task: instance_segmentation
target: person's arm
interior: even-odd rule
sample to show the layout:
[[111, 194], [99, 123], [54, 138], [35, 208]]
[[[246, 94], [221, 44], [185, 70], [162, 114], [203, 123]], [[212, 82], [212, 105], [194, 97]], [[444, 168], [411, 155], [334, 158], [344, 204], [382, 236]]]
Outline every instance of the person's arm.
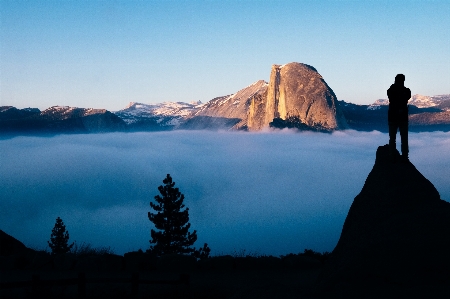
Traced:
[[411, 92], [409, 88], [406, 88], [405, 92], [406, 91], [405, 101], [406, 99], [407, 112], [409, 115], [409, 100], [411, 97]]
[[392, 96], [392, 84], [388, 90], [387, 91], [387, 95], [390, 103]]

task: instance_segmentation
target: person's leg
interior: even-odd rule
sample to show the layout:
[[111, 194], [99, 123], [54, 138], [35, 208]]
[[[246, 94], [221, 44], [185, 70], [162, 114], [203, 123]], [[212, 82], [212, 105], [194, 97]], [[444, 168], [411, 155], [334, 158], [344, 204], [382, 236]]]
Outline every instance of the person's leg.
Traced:
[[409, 148], [408, 143], [408, 122], [404, 122], [406, 123], [401, 123], [399, 127], [401, 139], [401, 145], [402, 157], [406, 159], [408, 159]]
[[396, 149], [396, 137], [398, 125], [396, 123], [390, 122], [389, 123], [389, 148], [391, 157], [395, 157], [394, 156]]

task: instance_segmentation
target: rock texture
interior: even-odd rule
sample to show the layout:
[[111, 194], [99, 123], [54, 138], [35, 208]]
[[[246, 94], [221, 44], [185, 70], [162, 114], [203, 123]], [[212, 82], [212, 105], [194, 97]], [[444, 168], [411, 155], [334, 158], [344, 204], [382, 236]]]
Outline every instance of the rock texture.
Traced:
[[250, 108], [255, 99], [264, 99], [266, 94], [268, 83], [263, 80], [260, 80], [252, 84], [231, 95], [214, 98], [202, 106], [190, 116], [188, 117], [184, 126], [180, 126], [184, 129], [187, 128], [209, 128], [212, 124], [215, 130], [219, 124], [222, 128], [247, 129], [247, 119]]
[[326, 83], [316, 69], [309, 65], [293, 62], [282, 66], [273, 64], [266, 97], [261, 99], [258, 103], [256, 98], [250, 107], [254, 110], [249, 111], [249, 129], [256, 130], [266, 127], [272, 122], [274, 118], [280, 118], [285, 120], [290, 117], [299, 118], [302, 123], [312, 127], [320, 127], [327, 130], [345, 129], [347, 126], [346, 121], [338, 105], [336, 96], [333, 91]]
[[197, 111], [203, 104], [199, 101], [197, 102], [186, 103], [180, 102], [167, 102], [155, 104], [147, 104], [132, 102], [123, 109], [115, 112], [114, 113], [126, 122], [129, 131], [144, 131], [167, 130], [177, 129], [184, 121], [186, 117]]
[[409, 122], [410, 126], [420, 126], [424, 127], [431, 126], [429, 127], [442, 126], [443, 128], [447, 128], [447, 132], [449, 130], [450, 126], [450, 109], [449, 111], [435, 112], [427, 112], [418, 114], [410, 115], [409, 118]]
[[318, 290], [335, 298], [371, 298], [368, 293], [377, 298], [419, 298], [449, 298], [450, 290], [450, 203], [443, 201], [434, 186], [410, 163], [390, 163], [388, 145], [378, 147], [374, 167], [368, 176], [361, 192], [355, 197], [345, 221], [339, 241], [319, 279]]
[[450, 95], [448, 94], [432, 96], [426, 96], [417, 94], [412, 96], [408, 103], [409, 105], [413, 105], [419, 108], [428, 108], [433, 107], [446, 111], [450, 110]]
[[311, 127], [317, 127], [329, 131], [347, 128], [346, 120], [337, 103], [336, 96], [317, 71], [309, 65], [293, 62], [282, 66], [273, 64], [269, 83], [260, 80], [232, 95], [216, 98], [210, 101], [193, 114], [191, 118], [202, 116], [235, 119], [234, 129], [247, 129], [251, 131], [258, 131], [268, 126], [276, 118], [287, 119], [291, 117], [298, 118], [303, 123]]

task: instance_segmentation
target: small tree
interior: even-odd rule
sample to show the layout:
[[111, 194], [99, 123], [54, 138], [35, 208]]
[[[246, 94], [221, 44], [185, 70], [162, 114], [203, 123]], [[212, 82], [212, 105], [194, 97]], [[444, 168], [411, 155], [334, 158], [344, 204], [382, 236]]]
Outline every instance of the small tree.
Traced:
[[204, 244], [203, 248], [199, 248], [199, 250], [195, 250], [195, 252], [193, 254], [195, 257], [201, 260], [203, 260], [209, 258], [210, 251], [211, 251], [207, 244], [208, 243], [204, 243]]
[[70, 251], [74, 244], [68, 245], [69, 235], [68, 231], [66, 231], [66, 228], [61, 218], [57, 217], [55, 225], [53, 229], [52, 228], [52, 233], [50, 237], [50, 241], [47, 241], [49, 246], [52, 250], [52, 254], [55, 254], [66, 253]]
[[154, 223], [155, 227], [160, 231], [151, 230], [151, 238], [150, 243], [155, 245], [151, 245], [149, 251], [156, 253], [158, 255], [178, 253], [176, 254], [184, 254], [189, 253], [200, 258], [200, 253], [203, 253], [202, 258], [210, 254], [206, 243], [203, 249], [197, 250], [191, 247], [197, 239], [197, 234], [195, 229], [193, 233], [188, 232], [191, 225], [189, 222], [189, 208], [182, 209], [186, 207], [183, 203], [184, 195], [180, 193], [179, 188], [174, 188], [175, 182], [173, 182], [169, 173], [167, 176], [163, 181], [164, 186], [159, 186], [158, 189], [161, 195], [156, 195], [155, 198], [156, 203], [150, 202], [150, 205], [157, 213], [148, 212], [149, 220]]

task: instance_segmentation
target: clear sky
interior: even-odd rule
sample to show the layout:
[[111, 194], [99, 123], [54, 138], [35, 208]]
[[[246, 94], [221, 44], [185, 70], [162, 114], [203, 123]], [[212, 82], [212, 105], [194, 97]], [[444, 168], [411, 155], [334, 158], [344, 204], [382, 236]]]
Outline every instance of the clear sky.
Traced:
[[131, 101], [149, 103], [168, 101], [207, 101], [215, 97], [233, 93], [260, 79], [269, 80], [271, 64], [283, 64], [295, 61], [314, 66], [337, 95], [338, 99], [361, 104], [368, 104], [380, 98], [386, 98], [386, 91], [397, 73], [404, 73], [406, 77], [405, 85], [411, 88], [413, 94], [434, 95], [450, 93], [450, 1], [193, 1], [0, 1], [1, 22], [0, 43], [0, 104], [44, 109], [53, 105], [104, 108], [114, 111], [124, 108]]

